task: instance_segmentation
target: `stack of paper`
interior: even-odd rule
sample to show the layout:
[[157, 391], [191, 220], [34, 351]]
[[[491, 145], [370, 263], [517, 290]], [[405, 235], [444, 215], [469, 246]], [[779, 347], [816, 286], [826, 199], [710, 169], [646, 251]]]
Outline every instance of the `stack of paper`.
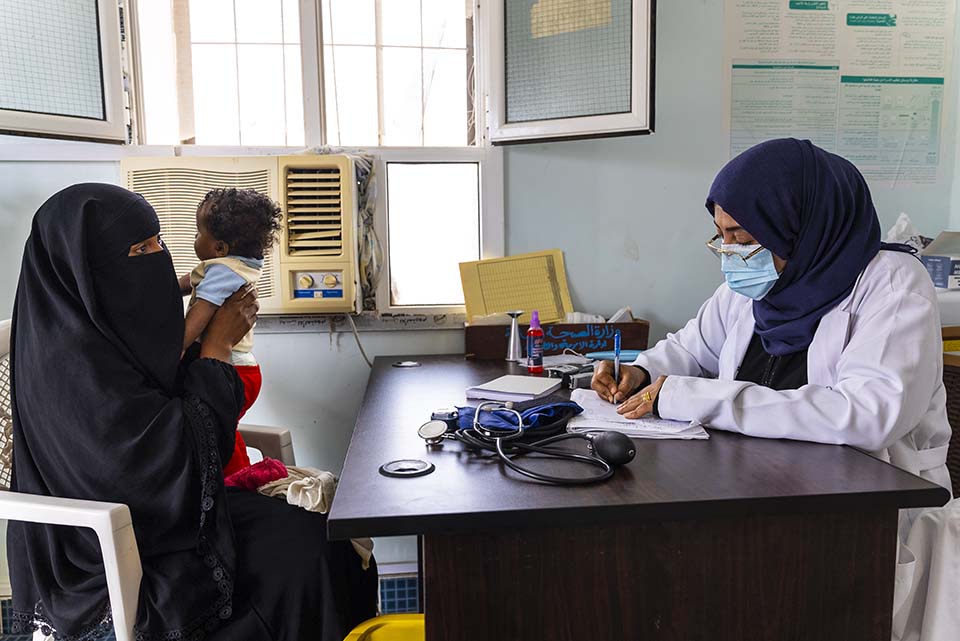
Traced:
[[547, 396], [558, 389], [562, 381], [558, 378], [512, 375], [506, 375], [489, 382], [466, 389], [466, 397], [472, 399], [519, 402]]
[[670, 439], [706, 439], [710, 437], [699, 423], [667, 420], [649, 415], [639, 419], [627, 419], [617, 413], [616, 409], [617, 405], [603, 400], [593, 390], [577, 389], [571, 393], [571, 400], [583, 407], [585, 412], [575, 417], [568, 424], [568, 431], [616, 431], [633, 438]]

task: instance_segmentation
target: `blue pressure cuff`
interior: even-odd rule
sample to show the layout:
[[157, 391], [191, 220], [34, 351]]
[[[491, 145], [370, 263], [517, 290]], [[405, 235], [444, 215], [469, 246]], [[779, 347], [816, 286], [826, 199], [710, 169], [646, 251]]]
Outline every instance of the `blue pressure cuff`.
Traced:
[[[549, 425], [564, 417], [570, 418], [583, 412], [583, 408], [572, 401], [561, 401], [538, 405], [519, 411], [524, 423], [527, 428]], [[517, 427], [516, 415], [512, 412], [505, 410], [483, 410], [480, 415], [482, 425], [493, 428], [508, 429]], [[474, 417], [476, 413], [476, 406], [457, 407], [459, 413], [458, 424], [459, 429], [469, 429], [473, 427]]]

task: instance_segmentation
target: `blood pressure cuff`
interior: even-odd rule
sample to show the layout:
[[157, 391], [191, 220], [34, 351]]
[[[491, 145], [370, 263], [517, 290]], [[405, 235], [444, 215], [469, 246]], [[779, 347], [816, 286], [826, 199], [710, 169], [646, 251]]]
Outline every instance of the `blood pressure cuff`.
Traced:
[[[551, 397], [553, 396], [520, 403], [515, 403], [513, 409], [520, 413], [527, 430], [533, 430], [535, 438], [543, 438], [559, 432], [564, 429], [571, 418], [583, 412], [583, 408], [577, 404], [562, 397]], [[483, 410], [480, 415], [481, 424], [487, 427], [504, 429], [515, 428], [517, 424], [517, 418], [513, 412], [505, 410]], [[458, 427], [465, 430], [472, 428], [476, 411], [476, 406], [457, 407], [459, 413]]]

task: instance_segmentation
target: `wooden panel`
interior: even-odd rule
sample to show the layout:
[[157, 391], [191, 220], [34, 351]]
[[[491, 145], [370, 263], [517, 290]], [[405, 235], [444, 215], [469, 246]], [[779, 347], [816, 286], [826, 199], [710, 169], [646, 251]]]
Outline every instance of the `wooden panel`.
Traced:
[[951, 340], [955, 340], [960, 339], [960, 326], [943, 326], [942, 329], [942, 337], [944, 341]]
[[[544, 332], [544, 355], [553, 355], [562, 353], [566, 348], [581, 353], [612, 350], [614, 345], [614, 330], [621, 330], [621, 349], [646, 349], [648, 345], [649, 323], [644, 320], [636, 320], [632, 322], [608, 324], [554, 324], [541, 326]], [[485, 326], [466, 326], [465, 331], [465, 349], [467, 358], [488, 359], [505, 359], [509, 336], [509, 325]], [[529, 325], [520, 325], [521, 336], [525, 339]], [[524, 345], [523, 354], [527, 353]]]
[[457, 536], [428, 536], [424, 543], [426, 641], [502, 641], [506, 640], [607, 641], [634, 639], [648, 641], [875, 641], [891, 637], [897, 515], [893, 510], [834, 514], [768, 516], [599, 527], [473, 533]]
[[[708, 441], [636, 440], [637, 457], [607, 482], [578, 488], [545, 485], [504, 470], [497, 462], [466, 454], [458, 443], [448, 443], [440, 448], [428, 448], [415, 432], [435, 408], [465, 404], [464, 389], [507, 373], [523, 373], [525, 368], [499, 361], [465, 361], [463, 355], [440, 356], [394, 356], [377, 358], [358, 418], [328, 522], [330, 538], [466, 532], [483, 529], [590, 525], [744, 514], [933, 506], [946, 503], [949, 491], [850, 448], [794, 441], [751, 438], [711, 429]], [[384, 477], [377, 472], [381, 463], [402, 458], [419, 458], [432, 462], [437, 469], [427, 476], [405, 479]], [[543, 461], [529, 462], [550, 473], [576, 474], [567, 462]], [[402, 360], [418, 360], [423, 366], [410, 369], [392, 368], [391, 363]]]

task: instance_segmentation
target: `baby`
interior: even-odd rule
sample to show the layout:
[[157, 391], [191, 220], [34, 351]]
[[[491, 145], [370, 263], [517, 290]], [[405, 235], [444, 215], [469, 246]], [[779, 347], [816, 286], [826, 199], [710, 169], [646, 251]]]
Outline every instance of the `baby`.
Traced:
[[[199, 205], [196, 213], [197, 232], [194, 248], [200, 262], [192, 272], [180, 278], [181, 293], [191, 295], [185, 321], [184, 351], [203, 337], [204, 331], [218, 309], [233, 293], [248, 283], [255, 285], [261, 275], [264, 254], [272, 245], [280, 226], [281, 210], [271, 199], [251, 189], [228, 188], [209, 191]], [[231, 351], [231, 361], [244, 385], [244, 405], [240, 413], [241, 418], [255, 401], [263, 384], [260, 369], [252, 353], [253, 335], [252, 329]], [[237, 432], [234, 453], [224, 471], [225, 477], [250, 464], [242, 437]]]

